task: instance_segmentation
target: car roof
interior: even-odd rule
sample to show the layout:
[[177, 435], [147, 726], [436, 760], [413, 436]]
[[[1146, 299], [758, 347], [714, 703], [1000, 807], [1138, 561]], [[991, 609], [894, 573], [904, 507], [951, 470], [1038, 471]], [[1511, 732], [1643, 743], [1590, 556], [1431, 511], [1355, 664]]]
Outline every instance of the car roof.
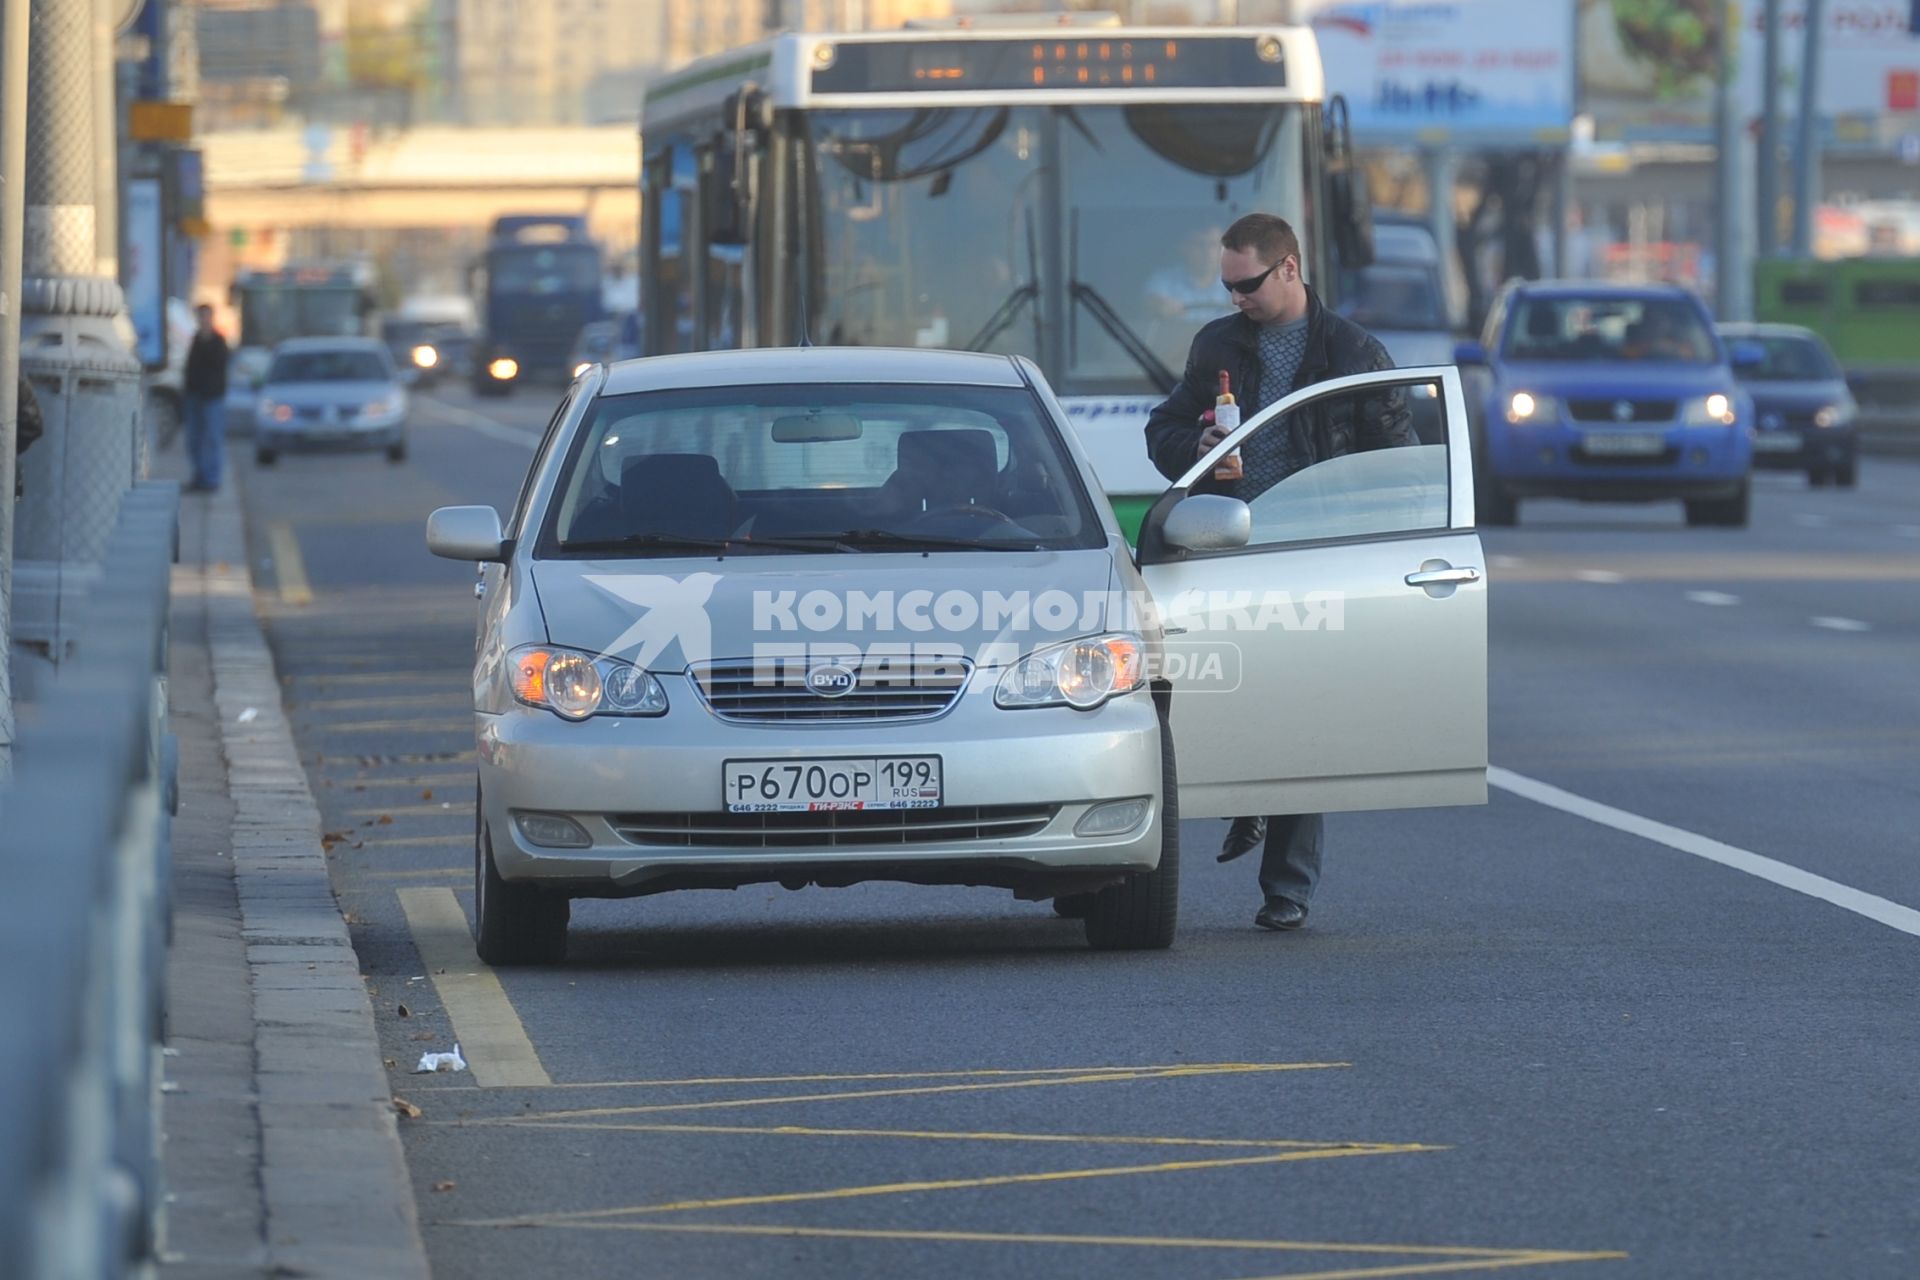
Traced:
[[611, 363], [601, 394], [617, 395], [644, 391], [740, 384], [875, 383], [916, 383], [1019, 387], [1025, 382], [1013, 358], [1004, 355], [911, 348], [853, 347], [784, 347], [654, 356]]
[[377, 339], [355, 336], [343, 336], [333, 337], [321, 336], [288, 339], [276, 345], [275, 351], [291, 353], [313, 351], [369, 351], [386, 354], [386, 346]]
[[1681, 285], [1661, 282], [1631, 283], [1570, 279], [1520, 280], [1513, 285], [1514, 291], [1538, 296], [1607, 298], [1625, 300], [1652, 298], [1699, 300], [1694, 292]]

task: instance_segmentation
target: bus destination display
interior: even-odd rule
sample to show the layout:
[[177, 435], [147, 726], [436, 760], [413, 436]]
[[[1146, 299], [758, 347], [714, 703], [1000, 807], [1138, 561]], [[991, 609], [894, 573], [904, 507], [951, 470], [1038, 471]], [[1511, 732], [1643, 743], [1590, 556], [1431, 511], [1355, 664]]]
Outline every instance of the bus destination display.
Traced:
[[1281, 45], [1275, 37], [1113, 39], [1076, 34], [1072, 38], [1031, 36], [1019, 39], [834, 43], [817, 52], [812, 83], [813, 93], [889, 93], [944, 90], [1167, 89], [1243, 87], [1284, 88], [1286, 81]]

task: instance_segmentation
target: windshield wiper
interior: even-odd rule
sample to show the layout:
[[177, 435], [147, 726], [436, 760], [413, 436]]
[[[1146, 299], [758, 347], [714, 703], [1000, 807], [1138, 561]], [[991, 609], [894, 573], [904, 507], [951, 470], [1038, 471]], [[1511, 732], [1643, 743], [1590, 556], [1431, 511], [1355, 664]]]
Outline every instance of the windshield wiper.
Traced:
[[570, 552], [614, 552], [642, 550], [726, 552], [740, 550], [770, 549], [814, 552], [822, 549], [822, 541], [801, 539], [719, 538], [698, 537], [656, 532], [633, 533], [619, 538], [560, 542], [559, 550]]
[[1030, 541], [1010, 541], [1002, 539], [984, 539], [932, 534], [925, 535], [880, 529], [860, 529], [847, 531], [834, 537], [834, 541], [840, 546], [856, 549], [871, 547], [882, 547], [910, 549], [966, 549], [1023, 551], [1036, 549], [1037, 543]]

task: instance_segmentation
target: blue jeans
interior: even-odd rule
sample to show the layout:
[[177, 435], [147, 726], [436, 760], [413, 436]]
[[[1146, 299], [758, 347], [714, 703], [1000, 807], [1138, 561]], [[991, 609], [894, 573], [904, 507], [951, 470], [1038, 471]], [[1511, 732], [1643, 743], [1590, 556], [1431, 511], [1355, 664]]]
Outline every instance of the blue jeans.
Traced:
[[224, 400], [188, 394], [183, 405], [187, 453], [193, 469], [194, 486], [212, 489], [220, 485], [224, 460]]
[[1269, 816], [1258, 881], [1267, 898], [1285, 897], [1303, 906], [1309, 905], [1320, 872], [1324, 839], [1324, 815], [1317, 814]]

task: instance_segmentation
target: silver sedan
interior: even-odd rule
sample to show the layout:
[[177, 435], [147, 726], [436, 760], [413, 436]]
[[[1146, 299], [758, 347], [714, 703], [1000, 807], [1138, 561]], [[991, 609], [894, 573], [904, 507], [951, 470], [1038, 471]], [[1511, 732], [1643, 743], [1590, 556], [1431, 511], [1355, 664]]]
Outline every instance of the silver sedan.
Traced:
[[[483, 565], [474, 686], [478, 768], [475, 935], [487, 963], [536, 963], [563, 959], [570, 900], [777, 881], [790, 888], [879, 880], [1002, 887], [1081, 917], [1096, 948], [1160, 948], [1173, 940], [1178, 905], [1179, 817], [1476, 802], [1485, 798], [1485, 605], [1477, 569], [1438, 574], [1435, 561], [1478, 563], [1470, 500], [1444, 445], [1404, 450], [1362, 475], [1349, 467], [1288, 491], [1335, 521], [1360, 522], [1329, 548], [1316, 530], [1306, 547], [1264, 500], [1189, 493], [1213, 455], [1161, 499], [1135, 552], [1127, 545], [1058, 403], [1033, 364], [1021, 358], [942, 352], [815, 348], [664, 357], [588, 368], [566, 392], [505, 523], [492, 507], [443, 507], [427, 524], [431, 551]], [[1426, 369], [1424, 378], [1464, 429], [1453, 372]], [[1349, 380], [1348, 395], [1422, 380], [1417, 371]], [[1273, 412], [1256, 415], [1220, 451], [1253, 438]], [[1436, 693], [1432, 678], [1451, 666], [1459, 679]]]

